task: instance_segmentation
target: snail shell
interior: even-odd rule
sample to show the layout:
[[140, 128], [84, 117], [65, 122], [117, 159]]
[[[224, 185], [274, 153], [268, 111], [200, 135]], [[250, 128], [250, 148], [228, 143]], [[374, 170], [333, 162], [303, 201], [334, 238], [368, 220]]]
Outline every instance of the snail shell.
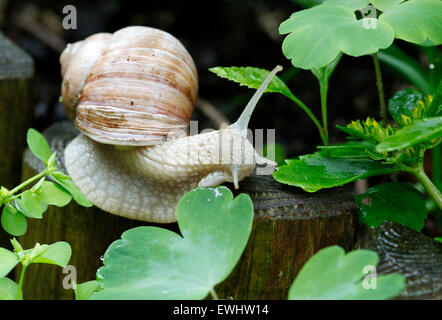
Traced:
[[147, 27], [132, 26], [119, 30], [113, 34], [105, 33], [96, 34], [66, 47], [60, 58], [62, 69], [62, 101], [67, 112], [81, 131], [97, 142], [116, 145], [137, 146], [152, 145], [164, 141], [166, 136], [173, 137], [186, 136], [198, 90], [198, 80], [196, 68], [191, 56], [182, 44], [167, 32]]

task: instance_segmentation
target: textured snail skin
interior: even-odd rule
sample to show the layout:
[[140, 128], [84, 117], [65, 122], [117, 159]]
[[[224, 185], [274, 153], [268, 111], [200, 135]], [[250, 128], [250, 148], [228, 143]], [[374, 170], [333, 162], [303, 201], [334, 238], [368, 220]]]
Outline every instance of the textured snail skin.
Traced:
[[251, 143], [236, 129], [227, 128], [202, 134], [175, 139], [150, 147], [139, 147], [127, 150], [121, 150], [113, 146], [98, 143], [84, 135], [77, 136], [65, 149], [65, 162], [68, 173], [88, 199], [98, 207], [108, 212], [132, 219], [161, 223], [176, 222], [176, 207], [179, 200], [185, 193], [199, 186], [204, 187], [216, 186], [226, 181], [235, 183], [236, 187], [239, 181], [250, 175], [257, 163], [274, 165], [274, 163], [259, 156], [255, 151]]

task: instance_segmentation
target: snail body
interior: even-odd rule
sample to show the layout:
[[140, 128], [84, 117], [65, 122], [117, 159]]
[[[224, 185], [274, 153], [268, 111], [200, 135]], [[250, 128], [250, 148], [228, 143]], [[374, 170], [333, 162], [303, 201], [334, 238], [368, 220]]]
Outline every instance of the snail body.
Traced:
[[[185, 193], [199, 186], [204, 187], [216, 186], [226, 181], [231, 182], [238, 188], [238, 183], [252, 172], [256, 164], [277, 164], [258, 155], [246, 135], [248, 122], [254, 107], [279, 67], [275, 68], [254, 95], [237, 122], [219, 130], [187, 137], [187, 129], [197, 92], [196, 69], [190, 56], [182, 45], [170, 35], [156, 29], [141, 27], [130, 27], [120, 30], [112, 35], [100, 34], [93, 36], [107, 45], [92, 45], [89, 38], [82, 44], [73, 44], [61, 55], [63, 82], [62, 93], [76, 94], [75, 98], [63, 98], [65, 108], [72, 118], [76, 107], [75, 125], [83, 132], [65, 148], [65, 163], [67, 171], [75, 183], [88, 199], [98, 207], [108, 212], [133, 219], [161, 223], [176, 222], [176, 207], [179, 200]], [[75, 76], [70, 81], [69, 74], [75, 74], [75, 65], [71, 65], [78, 53], [87, 56], [84, 46], [93, 46], [93, 50], [101, 51], [103, 58], [93, 53], [93, 66], [85, 68], [85, 63], [80, 64], [81, 77]], [[114, 51], [124, 51], [123, 59], [112, 58]], [[126, 34], [131, 34], [130, 49], [118, 42], [125, 42], [129, 38]], [[142, 57], [134, 58], [134, 53], [151, 55], [149, 59]], [[142, 62], [131, 65], [131, 59]], [[165, 57], [174, 63], [164, 63]], [[159, 62], [154, 59], [158, 56], [162, 57]], [[165, 47], [168, 53], [160, 53]], [[167, 39], [159, 45], [160, 39]], [[117, 73], [111, 66], [117, 66]], [[131, 90], [132, 83], [137, 89]]]

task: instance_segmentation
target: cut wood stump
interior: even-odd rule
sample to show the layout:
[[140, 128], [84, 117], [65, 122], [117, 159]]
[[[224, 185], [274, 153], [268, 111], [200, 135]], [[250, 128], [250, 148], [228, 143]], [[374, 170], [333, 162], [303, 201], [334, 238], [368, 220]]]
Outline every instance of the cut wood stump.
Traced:
[[243, 300], [287, 300], [289, 289], [299, 271], [309, 258], [322, 248], [333, 245], [339, 245], [347, 251], [352, 249], [356, 240], [357, 217], [358, 209], [351, 195], [346, 188], [336, 188], [310, 193], [305, 192], [298, 188], [283, 185], [277, 182], [270, 176], [253, 176], [242, 181], [240, 191], [249, 194], [253, 200], [255, 215], [251, 233], [247, 246], [238, 264], [226, 281], [218, 285], [215, 289], [218, 295], [226, 299]]
[[[31, 124], [33, 111], [33, 76], [34, 68], [32, 59], [28, 54], [18, 47], [0, 32], [0, 185], [10, 189], [20, 184], [22, 157], [25, 144], [26, 133]], [[0, 247], [5, 247], [10, 248], [10, 237], [0, 226]]]

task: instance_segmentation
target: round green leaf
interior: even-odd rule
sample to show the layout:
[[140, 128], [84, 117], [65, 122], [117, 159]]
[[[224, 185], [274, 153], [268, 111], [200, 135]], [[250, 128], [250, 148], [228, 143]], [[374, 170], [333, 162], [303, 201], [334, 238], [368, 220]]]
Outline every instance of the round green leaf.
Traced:
[[393, 297], [402, 291], [405, 287], [405, 280], [403, 276], [399, 274], [395, 274], [386, 276], [377, 276], [376, 283], [376, 289], [365, 289], [361, 280], [368, 275], [364, 268], [369, 267], [376, 267], [378, 263], [378, 256], [376, 252], [369, 250], [354, 250], [347, 254], [340, 246], [332, 246], [321, 250], [312, 257], [303, 267], [296, 278], [289, 291], [289, 299], [294, 300], [301, 299], [315, 300], [320, 299], [328, 300], [349, 299], [387, 299]]
[[60, 207], [66, 206], [71, 200], [72, 196], [65, 189], [58, 185], [52, 182], [45, 181], [39, 189], [38, 194], [40, 200], [50, 205], [54, 205]]
[[10, 234], [16, 236], [20, 236], [26, 233], [27, 229], [27, 221], [24, 215], [15, 208], [9, 205], [6, 205], [3, 210], [1, 218], [1, 224], [4, 230]]
[[381, 49], [389, 47], [393, 41], [394, 37], [393, 29], [389, 25], [374, 18], [364, 18], [357, 21], [354, 11], [354, 6], [344, 6], [342, 0], [339, 5], [327, 4], [319, 5], [312, 8], [296, 12], [287, 20], [281, 24], [279, 30], [280, 34], [289, 34], [284, 41], [282, 48], [284, 55], [291, 60], [294, 66], [305, 69], [320, 68], [332, 62], [340, 52], [353, 56], [360, 56], [374, 53]]
[[384, 164], [375, 160], [360, 158], [353, 159], [341, 156], [337, 158], [326, 157], [318, 153], [302, 156], [298, 159], [292, 159], [286, 160], [287, 164], [279, 167], [272, 175], [279, 182], [299, 187], [309, 192], [314, 192], [324, 188], [329, 188], [343, 185], [356, 180], [372, 176], [390, 173], [400, 170], [396, 166]]
[[389, 25], [394, 29], [395, 37], [406, 41], [418, 44], [422, 44], [428, 40], [429, 40], [436, 45], [442, 44], [442, 2], [439, 0], [411, 0], [400, 3], [400, 5], [394, 5], [390, 7], [386, 7], [384, 13], [380, 15], [379, 20], [380, 21]]
[[41, 160], [46, 163], [48, 161], [52, 154], [52, 152], [49, 146], [49, 145], [43, 135], [36, 130], [34, 129], [29, 129], [27, 135], [27, 143], [32, 153]]
[[[6, 278], [0, 278], [0, 300], [15, 300], [16, 298], [18, 288], [18, 284], [14, 282], [14, 281], [10, 279], [5, 277]], [[22, 299], [22, 290], [20, 293], [20, 299]]]
[[433, 139], [442, 137], [442, 116], [438, 117], [433, 117], [415, 121], [410, 125], [400, 129], [390, 136], [385, 138], [383, 141], [376, 146], [376, 151], [380, 153], [397, 150], [404, 149], [422, 142], [427, 142]]
[[427, 211], [425, 201], [420, 193], [411, 185], [404, 183], [384, 183], [368, 189], [364, 194], [354, 196], [356, 201], [360, 207], [360, 213], [359, 217], [361, 221], [370, 227], [376, 227], [386, 221], [392, 221], [413, 229], [419, 231], [423, 228], [427, 215]]
[[3, 248], [0, 248], [0, 278], [4, 277], [16, 266], [19, 261], [15, 253]]
[[234, 199], [230, 190], [225, 187], [203, 189], [198, 188], [187, 193], [180, 201], [177, 208], [177, 219], [183, 237], [166, 229], [154, 227], [138, 227], [124, 232], [121, 240], [113, 242], [104, 255], [104, 266], [98, 270], [97, 277], [103, 290], [93, 294], [91, 299], [203, 299], [214, 286], [224, 280], [232, 270], [239, 259], [246, 245], [251, 229], [253, 217], [253, 206], [249, 195], [241, 194]]

